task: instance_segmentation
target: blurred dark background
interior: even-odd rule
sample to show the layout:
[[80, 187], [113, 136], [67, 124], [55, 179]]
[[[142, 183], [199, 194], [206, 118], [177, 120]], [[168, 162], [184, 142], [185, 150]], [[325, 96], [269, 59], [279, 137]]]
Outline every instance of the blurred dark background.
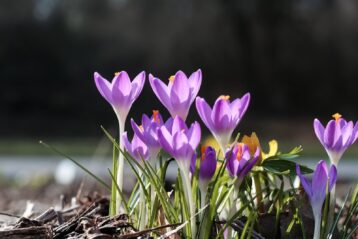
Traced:
[[[228, 0], [222, 1], [204, 0], [1, 0], [0, 5], [0, 137], [4, 140], [55, 138], [96, 138], [103, 135], [99, 125], [115, 129], [116, 120], [112, 110], [96, 90], [92, 75], [96, 71], [111, 80], [115, 71], [126, 70], [132, 77], [144, 70], [157, 76], [165, 81], [180, 68], [188, 74], [200, 68], [203, 72], [203, 83], [199, 95], [205, 97], [211, 104], [220, 94], [230, 94], [234, 99], [249, 91], [252, 95], [252, 101], [248, 112], [240, 127], [245, 132], [258, 131], [268, 138], [280, 135], [303, 139], [312, 137], [312, 119], [318, 117], [325, 123], [336, 110], [349, 119], [357, 119], [358, 55], [358, 2], [354, 0]], [[167, 115], [154, 95], [147, 81], [141, 96], [133, 105], [131, 114], [138, 122], [141, 113], [151, 113], [152, 108], [159, 108]], [[189, 121], [197, 119], [194, 105]]]

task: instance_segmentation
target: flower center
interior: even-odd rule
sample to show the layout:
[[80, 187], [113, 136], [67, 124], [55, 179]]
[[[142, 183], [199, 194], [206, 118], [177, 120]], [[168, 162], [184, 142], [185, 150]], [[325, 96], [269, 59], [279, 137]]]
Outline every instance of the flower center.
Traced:
[[175, 78], [175, 76], [173, 75], [169, 77], [169, 81], [174, 82]]
[[116, 72], [115, 71], [114, 76], [118, 76], [121, 72]]
[[205, 159], [206, 155], [205, 153], [207, 148], [206, 146], [202, 146], [201, 149], [201, 160], [203, 161]]
[[238, 150], [236, 158], [239, 162], [242, 158], [243, 154], [243, 145], [245, 144], [241, 143], [238, 143], [237, 146], [238, 146]]
[[342, 116], [341, 114], [337, 113], [333, 114], [332, 116], [335, 120], [337, 123], [338, 123]]
[[159, 124], [160, 124], [159, 111], [160, 110], [153, 110], [153, 118], [154, 122], [155, 122]]
[[227, 100], [226, 101], [230, 99], [230, 96], [228, 95], [221, 95], [219, 98], [223, 100]]

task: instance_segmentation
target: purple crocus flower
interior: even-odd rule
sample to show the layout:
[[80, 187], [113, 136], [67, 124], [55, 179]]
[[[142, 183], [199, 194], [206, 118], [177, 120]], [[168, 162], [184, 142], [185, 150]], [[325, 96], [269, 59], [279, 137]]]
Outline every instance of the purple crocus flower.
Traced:
[[132, 157], [138, 161], [142, 161], [142, 159], [147, 160], [149, 159], [150, 155], [150, 153], [146, 144], [145, 144], [135, 133], [131, 142], [128, 139], [127, 132], [124, 132], [122, 136], [123, 143], [126, 150]]
[[228, 145], [233, 132], [244, 115], [248, 107], [250, 99], [250, 94], [246, 93], [241, 99], [239, 98], [230, 103], [229, 96], [221, 96], [216, 100], [212, 109], [203, 98], [197, 97], [196, 100], [196, 107], [199, 114], [202, 120], [214, 136], [221, 147], [222, 152], [224, 153], [226, 148]]
[[137, 75], [131, 83], [131, 81], [126, 71], [120, 71], [122, 72], [116, 73], [111, 83], [109, 82], [98, 73], [96, 71], [94, 74], [95, 83], [99, 92], [112, 106], [120, 122], [124, 124], [132, 104], [138, 97], [142, 90], [144, 85], [145, 79], [145, 73], [144, 71]]
[[[111, 83], [109, 82], [98, 73], [96, 71], [94, 74], [94, 78], [96, 86], [101, 95], [105, 98], [108, 103], [110, 103], [114, 110], [118, 119], [119, 125], [119, 138], [123, 135], [126, 119], [131, 107], [133, 103], [138, 97], [142, 90], [145, 80], [145, 73], [144, 71], [137, 75], [131, 83], [131, 81], [126, 71], [120, 71], [122, 72], [116, 73]], [[120, 190], [122, 190], [123, 186], [123, 179], [124, 161], [123, 154], [120, 153], [118, 159], [117, 183]], [[118, 214], [122, 212], [120, 210], [121, 198], [117, 191], [116, 205], [117, 203], [116, 213]], [[119, 144], [120, 150], [123, 150], [123, 144], [122, 140], [119, 140]]]
[[314, 129], [315, 133], [319, 140], [326, 150], [332, 164], [336, 166], [338, 165], [338, 163], [346, 149], [356, 141], [358, 137], [358, 121], [355, 125], [352, 121], [347, 122], [344, 118], [341, 118], [341, 115], [337, 113], [332, 116], [336, 119], [329, 121], [325, 128], [318, 119], [314, 119]]
[[[199, 175], [200, 181], [210, 181], [213, 176], [214, 175], [216, 170], [217, 164], [216, 152], [215, 149], [209, 146], [208, 147], [202, 146], [201, 151], [201, 158], [199, 170]], [[191, 163], [190, 169], [193, 174], [195, 171], [196, 161], [196, 157], [194, 157], [191, 162]]]
[[228, 161], [227, 165], [227, 169], [231, 177], [237, 177], [238, 179], [236, 185], [237, 186], [239, 186], [248, 172], [251, 170], [257, 161], [260, 155], [260, 149], [258, 146], [253, 156], [251, 156], [249, 147], [246, 144], [240, 143], [236, 144], [235, 144], [233, 148], [228, 150], [226, 153], [226, 157], [225, 157]]
[[326, 192], [327, 184], [328, 182], [328, 190], [331, 191], [334, 186], [336, 182], [337, 176], [337, 170], [335, 165], [332, 165], [328, 171], [327, 165], [325, 161], [321, 160], [317, 165], [312, 178], [312, 184], [302, 175], [299, 165], [296, 165], [296, 172], [300, 179], [302, 185], [309, 198], [314, 216], [315, 220], [315, 227], [314, 238], [318, 239], [320, 234], [321, 218], [321, 212], [324, 201], [326, 197]]
[[[141, 123], [143, 123], [139, 126], [135, 123], [133, 119], [131, 119], [131, 122], [132, 128], [137, 137], [141, 139], [148, 147], [151, 155], [152, 157], [156, 157], [161, 147], [160, 146], [158, 139], [158, 130], [164, 123], [163, 119], [161, 115], [158, 110], [153, 110], [153, 114], [151, 118], [150, 118], [145, 114], [142, 115], [142, 119]], [[172, 118], [170, 118], [165, 124], [168, 128], [172, 123]]]
[[186, 120], [190, 107], [194, 100], [200, 88], [202, 79], [202, 74], [200, 69], [190, 75], [189, 79], [183, 71], [178, 71], [174, 76], [170, 76], [168, 86], [159, 79], [150, 74], [149, 75], [149, 81], [154, 92], [163, 105], [167, 108], [173, 118], [176, 116], [180, 116], [184, 120]]
[[169, 153], [173, 157], [178, 161], [183, 161], [186, 166], [188, 172], [189, 170], [190, 162], [200, 141], [201, 135], [201, 131], [199, 123], [196, 122], [192, 124], [190, 128], [187, 127], [184, 121], [180, 116], [176, 116], [173, 121], [171, 127], [161, 126], [158, 132], [158, 136], [159, 142], [163, 149]]
[[[168, 128], [162, 125], [158, 131], [158, 137], [160, 144], [164, 150], [168, 152], [171, 156], [175, 158], [181, 173], [182, 183], [184, 188], [185, 196], [188, 202], [190, 215], [195, 216], [195, 204], [193, 200], [192, 193], [191, 181], [189, 176], [190, 172], [190, 166], [192, 158], [195, 157], [195, 151], [200, 141], [201, 135], [201, 131], [199, 123], [195, 122], [188, 128], [185, 123], [183, 119], [179, 116], [175, 116], [172, 125]], [[196, 235], [196, 224], [195, 220], [191, 220], [190, 224], [191, 230], [192, 235]]]

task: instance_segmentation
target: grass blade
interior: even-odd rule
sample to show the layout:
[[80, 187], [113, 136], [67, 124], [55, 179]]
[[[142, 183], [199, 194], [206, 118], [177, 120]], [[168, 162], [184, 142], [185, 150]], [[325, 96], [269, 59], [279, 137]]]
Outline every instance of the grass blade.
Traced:
[[89, 175], [94, 178], [97, 182], [104, 186], [107, 190], [111, 191], [111, 187], [101, 179], [94, 174], [89, 170], [74, 159], [62, 152], [42, 141], [39, 141], [39, 143], [57, 154], [71, 161], [84, 171]]

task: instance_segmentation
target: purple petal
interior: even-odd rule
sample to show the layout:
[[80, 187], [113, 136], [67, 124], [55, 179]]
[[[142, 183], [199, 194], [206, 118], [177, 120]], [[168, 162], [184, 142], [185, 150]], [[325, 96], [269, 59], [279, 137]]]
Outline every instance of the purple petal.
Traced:
[[172, 127], [172, 131], [171, 132], [173, 136], [176, 132], [179, 132], [185, 130], [185, 131], [188, 130], [188, 129], [184, 121], [180, 116], [176, 116], [174, 119]]
[[195, 150], [200, 142], [201, 136], [201, 130], [200, 126], [198, 122], [194, 122], [191, 126], [189, 130], [188, 131], [187, 136], [188, 134], [189, 143], [192, 147], [193, 150]]
[[211, 132], [213, 129], [212, 121], [211, 119], [211, 115], [212, 111], [210, 107], [203, 98], [197, 97], [196, 100], [196, 107], [199, 115], [206, 126]]
[[196, 162], [197, 158], [195, 154], [194, 154], [191, 160], [190, 167], [190, 171], [193, 175], [195, 173], [196, 167]]
[[172, 110], [171, 100], [170, 100], [168, 88], [162, 81], [156, 78], [154, 78], [150, 73], [149, 77], [149, 81], [152, 88], [157, 97], [164, 106], [170, 111]]
[[131, 84], [131, 100], [132, 102], [137, 99], [143, 88], [145, 81], [145, 72], [143, 71], [137, 75], [134, 79]]
[[227, 169], [231, 177], [236, 177], [237, 175], [238, 170], [239, 162], [236, 158], [237, 152], [237, 145], [236, 145], [231, 149], [230, 149], [226, 152], [225, 159], [228, 160], [227, 167]]
[[353, 140], [352, 143], [353, 143], [357, 140], [358, 136], [358, 120], [355, 124], [352, 135], [353, 136]]
[[142, 117], [142, 124], [143, 128], [147, 128], [150, 127], [151, 123], [151, 119], [145, 114], [143, 114]]
[[321, 160], [318, 164], [312, 178], [312, 190], [313, 194], [312, 199], [312, 204], [313, 204], [317, 203], [318, 205], [321, 201], [323, 202], [326, 195], [326, 188], [328, 181], [328, 172], [327, 165], [325, 161]]
[[324, 140], [324, 136], [325, 130], [322, 124], [321, 123], [318, 119], [314, 119], [314, 130], [317, 137], [323, 146], [324, 144], [325, 146]]
[[205, 150], [205, 154], [201, 161], [200, 162], [200, 166], [199, 177], [203, 179], [207, 179], [208, 180], [212, 178], [212, 177], [215, 173], [217, 165], [216, 153], [214, 149], [211, 147], [207, 147]]
[[249, 105], [250, 99], [250, 93], [246, 93], [241, 99], [240, 115], [240, 119], [241, 119], [247, 110]]
[[229, 130], [228, 128], [231, 117], [231, 112], [228, 101], [224, 99], [219, 99], [215, 102], [211, 115], [211, 117], [216, 134], [217, 133], [224, 133]]
[[310, 182], [303, 176], [301, 172], [300, 167], [297, 163], [296, 165], [296, 172], [298, 176], [300, 179], [302, 185], [305, 190], [305, 191], [309, 197], [310, 199], [312, 196], [312, 187]]
[[324, 135], [324, 145], [329, 148], [333, 148], [331, 147], [333, 146], [335, 137], [336, 123], [334, 120], [330, 120], [326, 127]]
[[197, 95], [201, 85], [202, 79], [202, 73], [200, 69], [199, 68], [196, 72], [192, 73], [188, 80], [189, 88], [190, 86], [190, 104], [192, 104], [196, 96]]
[[131, 82], [129, 77], [126, 71], [121, 71], [120, 73], [115, 76], [112, 82], [112, 87], [113, 85], [112, 91], [119, 91], [125, 96], [129, 96], [131, 91]]
[[158, 138], [159, 142], [163, 149], [169, 153], [169, 154], [173, 155], [173, 140], [172, 136], [169, 132], [165, 126], [162, 126], [158, 131]]
[[242, 180], [253, 167], [256, 163], [258, 159], [258, 157], [254, 158], [248, 161], [245, 165], [241, 170], [239, 173], [238, 177]]
[[137, 125], [133, 119], [131, 119], [131, 125], [133, 130], [135, 134], [136, 135], [144, 142], [146, 142], [145, 138], [143, 133], [144, 133], [142, 129]]
[[128, 139], [127, 132], [124, 132], [122, 136], [123, 144], [127, 152], [133, 157], [132, 145], [129, 141]]
[[99, 74], [100, 73], [95, 72], [94, 74], [94, 78], [96, 86], [98, 90], [102, 96], [103, 97], [111, 104], [113, 104], [112, 95], [112, 87], [110, 83]]
[[329, 172], [329, 191], [331, 191], [336, 182], [337, 178], [337, 170], [335, 166], [336, 165], [332, 165]]
[[176, 132], [174, 136], [173, 137], [173, 144], [174, 154], [173, 156], [180, 160], [184, 159], [185, 160], [191, 160], [192, 154], [189, 155], [188, 151], [189, 152], [194, 152], [191, 148], [189, 144], [188, 145], [188, 140], [184, 132]]
[[351, 144], [352, 139], [353, 139], [352, 135], [353, 131], [353, 122], [351, 121], [344, 125], [341, 130], [342, 140], [342, 146], [345, 147], [349, 147]]
[[[170, 94], [171, 98], [176, 98], [177, 96], [179, 103], [181, 103], [187, 101], [189, 97], [189, 87], [188, 80], [186, 76], [182, 71], [178, 71], [175, 76], [171, 90]], [[174, 104], [173, 107], [175, 107]]]

